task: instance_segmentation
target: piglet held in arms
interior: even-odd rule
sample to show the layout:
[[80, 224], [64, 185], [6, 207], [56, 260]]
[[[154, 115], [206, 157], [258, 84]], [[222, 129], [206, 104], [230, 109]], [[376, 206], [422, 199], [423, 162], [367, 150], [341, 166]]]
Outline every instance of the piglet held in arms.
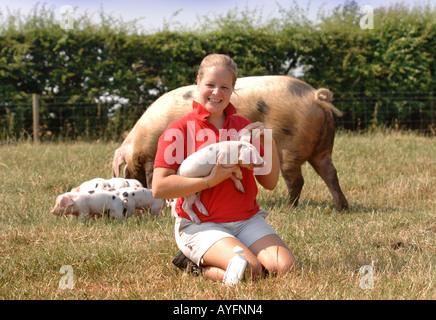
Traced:
[[[241, 192], [246, 192], [241, 181], [243, 177], [240, 167], [244, 167], [251, 170], [264, 166], [264, 161], [254, 146], [248, 142], [244, 141], [225, 141], [223, 142], [215, 143], [207, 146], [188, 156], [181, 164], [177, 172], [178, 175], [189, 177], [203, 177], [209, 175], [215, 165], [219, 163], [224, 167], [231, 167], [237, 165], [239, 169], [231, 178], [234, 183], [237, 190]], [[201, 202], [200, 198], [201, 192], [185, 197], [182, 208], [189, 216], [194, 223], [201, 224], [200, 220], [192, 208], [194, 203], [201, 214], [208, 215], [208, 211]]]

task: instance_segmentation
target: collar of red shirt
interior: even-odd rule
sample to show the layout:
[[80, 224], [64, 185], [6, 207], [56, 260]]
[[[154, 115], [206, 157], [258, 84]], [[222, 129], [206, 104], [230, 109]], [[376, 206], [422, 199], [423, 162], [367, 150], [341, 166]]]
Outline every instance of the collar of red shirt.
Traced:
[[[205, 109], [201, 104], [196, 101], [193, 101], [193, 112], [194, 116], [200, 120], [206, 120], [206, 119], [210, 114], [210, 112]], [[226, 119], [237, 112], [236, 108], [230, 103], [229, 103], [227, 107], [224, 110], [226, 117]]]

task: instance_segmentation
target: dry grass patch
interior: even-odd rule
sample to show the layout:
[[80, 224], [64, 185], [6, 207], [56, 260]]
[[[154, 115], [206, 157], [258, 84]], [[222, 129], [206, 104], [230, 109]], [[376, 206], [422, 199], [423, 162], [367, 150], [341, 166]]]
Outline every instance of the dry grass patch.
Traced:
[[[357, 135], [341, 133], [337, 135], [333, 154], [341, 185], [351, 205], [349, 210], [341, 213], [337, 212], [326, 186], [308, 164], [303, 167], [305, 182], [298, 209], [287, 207], [285, 183], [282, 179], [274, 192], [260, 190], [258, 199], [261, 206], [271, 212], [267, 219], [292, 250], [299, 262], [299, 270], [281, 277], [268, 276], [258, 281], [247, 281], [236, 287], [229, 287], [182, 273], [170, 263], [178, 250], [174, 238], [174, 222], [166, 210], [157, 222], [150, 214], [143, 218], [135, 216], [123, 223], [105, 218], [93, 221], [81, 222], [53, 216], [49, 213], [58, 194], [68, 191], [82, 182], [97, 177], [109, 177], [111, 170], [111, 157], [119, 143], [52, 143], [36, 145], [26, 142], [0, 145], [0, 299], [180, 299], [185, 300], [220, 299], [436, 299], [434, 282], [436, 215], [436, 144], [434, 139], [401, 133]], [[62, 276], [59, 272], [62, 265], [72, 265], [74, 272], [74, 289], [63, 290], [58, 287]], [[372, 266], [374, 289], [362, 289], [360, 285], [363, 275], [358, 272], [362, 266]]]

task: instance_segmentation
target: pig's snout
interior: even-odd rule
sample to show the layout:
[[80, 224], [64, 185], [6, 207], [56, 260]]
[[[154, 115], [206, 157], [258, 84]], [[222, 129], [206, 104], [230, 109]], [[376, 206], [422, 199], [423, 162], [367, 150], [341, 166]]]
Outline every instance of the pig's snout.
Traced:
[[59, 215], [61, 214], [59, 208], [55, 207], [49, 212], [54, 215]]

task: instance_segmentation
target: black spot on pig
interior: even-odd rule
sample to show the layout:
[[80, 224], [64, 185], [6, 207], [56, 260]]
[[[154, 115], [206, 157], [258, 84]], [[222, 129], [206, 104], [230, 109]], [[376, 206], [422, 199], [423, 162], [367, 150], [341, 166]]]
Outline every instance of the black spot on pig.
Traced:
[[114, 199], [116, 198], [114, 194], [112, 197], [112, 200], [116, 200]]
[[288, 83], [288, 90], [292, 95], [301, 97], [305, 96], [308, 92], [310, 92], [314, 91], [314, 88], [304, 82], [295, 82], [293, 81]]
[[286, 135], [293, 136], [293, 134], [291, 130], [285, 128], [281, 130], [283, 131], [282, 132]]
[[264, 114], [266, 114], [268, 113], [270, 108], [263, 100], [260, 100], [256, 102], [257, 109], [260, 113]]
[[123, 197], [128, 197], [128, 193], [126, 192], [124, 192], [123, 195]]
[[193, 91], [189, 91], [187, 92], [183, 95], [183, 99], [187, 100], [191, 100], [193, 97]]

